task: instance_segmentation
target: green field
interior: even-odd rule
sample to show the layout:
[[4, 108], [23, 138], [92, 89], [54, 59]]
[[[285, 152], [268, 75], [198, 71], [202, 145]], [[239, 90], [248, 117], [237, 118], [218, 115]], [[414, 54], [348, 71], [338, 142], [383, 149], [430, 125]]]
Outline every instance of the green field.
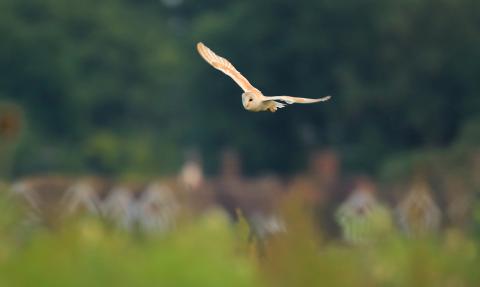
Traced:
[[[352, 245], [336, 240], [327, 240], [317, 231], [312, 228], [310, 217], [293, 201], [283, 208], [288, 232], [276, 235], [263, 242], [248, 239], [248, 226], [243, 219], [232, 225], [221, 210], [212, 210], [194, 219], [184, 218], [172, 232], [162, 235], [135, 233], [125, 233], [95, 218], [76, 218], [54, 228], [26, 223], [19, 210], [14, 208], [12, 202], [2, 200], [0, 223], [0, 286], [480, 286], [480, 276], [478, 272], [480, 240], [478, 234], [452, 229], [446, 229], [436, 236], [410, 239], [393, 231], [375, 234], [367, 244]], [[477, 211], [476, 227], [479, 223], [480, 215]]]

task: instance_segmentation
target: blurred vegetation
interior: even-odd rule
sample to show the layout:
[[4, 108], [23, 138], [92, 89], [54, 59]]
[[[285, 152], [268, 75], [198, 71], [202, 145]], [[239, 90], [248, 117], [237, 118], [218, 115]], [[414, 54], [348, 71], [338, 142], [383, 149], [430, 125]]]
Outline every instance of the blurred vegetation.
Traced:
[[0, 286], [155, 286], [159, 285], [180, 286], [479, 286], [480, 278], [477, 269], [480, 260], [479, 249], [480, 237], [453, 229], [447, 230], [441, 238], [423, 238], [409, 240], [393, 232], [385, 235], [373, 244], [353, 246], [339, 242], [325, 241], [319, 233], [313, 230], [310, 218], [294, 203], [288, 204], [283, 211], [288, 224], [288, 232], [279, 234], [265, 242], [262, 253], [256, 243], [247, 240], [246, 222], [242, 219], [234, 228], [221, 211], [211, 211], [195, 219], [185, 220], [171, 233], [161, 236], [122, 233], [92, 218], [78, 218], [54, 230], [26, 224], [18, 224], [22, 219], [20, 211], [15, 209], [14, 204], [3, 198], [0, 202]]
[[[349, 171], [374, 172], [389, 185], [421, 173], [446, 190], [449, 180], [456, 191], [464, 187], [480, 190], [468, 164], [480, 145], [480, 17], [480, 2], [473, 0], [360, 1], [186, 0], [137, 1], [4, 0], [0, 2], [0, 187], [3, 180], [33, 173], [50, 171], [148, 177], [177, 170], [186, 150], [193, 148], [202, 152], [208, 173], [212, 171], [221, 147], [238, 147], [249, 173], [268, 170], [286, 173], [301, 167], [308, 152], [318, 147], [335, 147]], [[473, 222], [463, 231], [447, 226], [439, 237], [407, 239], [393, 231], [373, 230], [374, 243], [354, 246], [326, 238], [313, 229], [311, 219], [293, 204], [285, 206], [284, 214], [288, 231], [264, 242], [249, 241], [245, 219], [233, 227], [222, 212], [210, 212], [198, 218], [182, 221], [172, 233], [162, 236], [126, 234], [93, 218], [78, 218], [54, 230], [24, 221], [23, 213], [4, 198], [0, 202], [0, 286], [146, 286], [159, 285], [178, 286], [479, 286], [480, 205], [472, 209]], [[321, 105], [297, 106], [273, 114], [245, 112], [240, 103], [240, 89], [229, 79], [207, 65], [194, 50], [199, 40], [230, 60], [266, 95], [286, 94], [305, 97], [334, 96], [330, 102]]]
[[[61, 170], [75, 173], [87, 170], [107, 174], [121, 174], [134, 170], [144, 174], [173, 171], [177, 168], [185, 148], [196, 147], [205, 154], [207, 167], [211, 170], [219, 147], [237, 146], [246, 158], [247, 170], [254, 171], [270, 169], [285, 173], [300, 166], [305, 151], [315, 146], [333, 146], [343, 153], [347, 167], [376, 172], [386, 159], [426, 148], [448, 148], [459, 140], [478, 144], [480, 99], [480, 25], [477, 13], [480, 9], [480, 2], [472, 0], [368, 1], [262, 1], [174, 0], [152, 1], [107, 0], [103, 1], [27, 0], [5, 0], [0, 2], [0, 31], [2, 38], [0, 49], [0, 99], [17, 104], [24, 110], [27, 126], [12, 155], [14, 166], [6, 173], [12, 176], [47, 170]], [[231, 81], [204, 63], [196, 54], [194, 44], [202, 40], [214, 50], [228, 58], [267, 95], [288, 94], [307, 97], [333, 96], [333, 100], [321, 105], [299, 106], [276, 113], [246, 113], [240, 104], [240, 89]]]

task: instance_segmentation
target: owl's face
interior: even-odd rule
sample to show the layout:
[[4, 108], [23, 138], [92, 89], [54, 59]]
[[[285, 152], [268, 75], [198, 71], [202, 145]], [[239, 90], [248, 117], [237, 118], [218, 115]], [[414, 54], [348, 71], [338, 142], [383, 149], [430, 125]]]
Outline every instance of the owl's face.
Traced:
[[246, 92], [242, 94], [242, 103], [245, 109], [249, 110], [256, 106], [256, 102], [255, 97], [252, 93], [248, 92]]

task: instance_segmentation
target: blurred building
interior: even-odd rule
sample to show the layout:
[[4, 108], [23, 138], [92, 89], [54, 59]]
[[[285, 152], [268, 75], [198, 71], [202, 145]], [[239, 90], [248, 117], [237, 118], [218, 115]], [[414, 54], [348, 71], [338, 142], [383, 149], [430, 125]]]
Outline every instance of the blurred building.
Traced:
[[236, 221], [237, 217], [238, 199], [242, 197], [247, 191], [249, 187], [246, 179], [243, 175], [241, 161], [239, 154], [233, 150], [226, 150], [221, 154], [220, 163], [220, 168], [219, 173], [214, 183], [215, 194], [216, 200], [220, 206], [222, 206], [229, 215], [232, 220]]
[[118, 227], [122, 229], [131, 231], [134, 230], [136, 222], [136, 216], [135, 197], [144, 189], [144, 185], [129, 183], [122, 183], [113, 187], [101, 204], [101, 213], [104, 218]]
[[97, 177], [89, 177], [77, 180], [67, 189], [63, 197], [62, 201], [67, 214], [82, 214], [86, 213], [92, 215], [101, 216], [102, 212], [101, 208], [102, 206], [102, 201], [114, 187], [114, 182], [108, 179]]
[[248, 223], [250, 228], [250, 238], [265, 239], [272, 235], [279, 233], [284, 232], [286, 228], [282, 218], [279, 214], [277, 206], [283, 193], [284, 185], [277, 177], [272, 175], [253, 178], [243, 177], [240, 157], [235, 151], [227, 150], [222, 154], [220, 171], [218, 177], [215, 182], [216, 197], [219, 204], [224, 208], [234, 221], [238, 220], [238, 215], [242, 214]]
[[205, 178], [201, 160], [199, 155], [193, 152], [188, 155], [186, 160], [181, 169], [179, 175], [179, 181], [183, 186], [185, 188], [189, 190], [199, 190], [202, 186], [204, 184]]
[[190, 152], [187, 158], [180, 170], [177, 178], [177, 182], [175, 190], [178, 198], [182, 206], [185, 206], [184, 212], [190, 213], [194, 216], [204, 212], [208, 209], [213, 208], [216, 204], [212, 181], [206, 178], [204, 172], [203, 163], [199, 154], [195, 152]]
[[134, 214], [140, 230], [149, 233], [166, 233], [170, 231], [175, 227], [177, 218], [179, 211], [179, 207], [178, 202], [169, 186], [161, 182], [152, 182], [139, 195], [134, 204]]
[[285, 223], [279, 212], [279, 204], [284, 193], [283, 183], [279, 179], [274, 176], [263, 176], [251, 181], [249, 191], [244, 195], [238, 198], [239, 209], [241, 209], [249, 224], [251, 232], [251, 237], [255, 237], [262, 240], [276, 234], [285, 232], [287, 228]]
[[73, 180], [70, 178], [58, 176], [41, 176], [37, 177], [26, 178], [16, 182], [12, 186], [11, 191], [12, 195], [20, 201], [26, 207], [28, 216], [35, 221], [39, 221], [51, 226], [56, 225], [64, 218], [65, 206], [63, 203], [63, 198], [66, 191], [72, 184]]
[[425, 180], [420, 179], [415, 182], [398, 205], [396, 211], [398, 220], [400, 227], [408, 236], [415, 237], [436, 233], [439, 229], [441, 224], [441, 212], [435, 201], [432, 193], [428, 184]]
[[459, 174], [452, 173], [445, 176], [442, 181], [443, 187], [443, 192], [446, 208], [445, 210], [446, 224], [454, 228], [467, 229], [472, 222], [472, 214], [475, 202], [475, 194], [473, 184], [464, 171]]
[[389, 208], [377, 200], [377, 188], [374, 182], [370, 179], [366, 177], [360, 177], [355, 180], [350, 194], [344, 202], [340, 205], [335, 214], [338, 223], [341, 228], [342, 233], [342, 237], [346, 242], [354, 244], [363, 244], [373, 242], [393, 231], [393, 225], [391, 215]]
[[341, 178], [341, 164], [339, 155], [334, 150], [317, 150], [310, 154], [308, 158], [308, 168], [302, 174], [295, 176], [289, 186], [289, 191], [298, 194], [302, 199], [306, 207], [313, 215], [318, 228], [332, 235], [338, 234], [338, 231], [333, 214], [336, 207], [339, 203], [343, 195], [343, 190]]

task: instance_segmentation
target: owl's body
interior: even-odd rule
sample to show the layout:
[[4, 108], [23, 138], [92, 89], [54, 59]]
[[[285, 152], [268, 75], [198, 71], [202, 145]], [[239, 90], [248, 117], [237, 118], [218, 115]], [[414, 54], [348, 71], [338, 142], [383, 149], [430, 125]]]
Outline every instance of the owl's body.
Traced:
[[252, 92], [246, 92], [242, 94], [242, 103], [245, 109], [249, 111], [256, 112], [264, 111], [273, 109], [275, 105], [273, 101], [265, 101], [266, 96], [263, 96], [259, 91], [258, 93]]
[[326, 101], [330, 99], [330, 96], [317, 99], [302, 98], [286, 96], [281, 96], [267, 97], [263, 95], [261, 91], [256, 88], [239, 72], [235, 68], [229, 61], [217, 55], [202, 43], [197, 43], [197, 49], [200, 55], [210, 64], [215, 68], [221, 71], [229, 76], [242, 88], [244, 92], [242, 95], [242, 103], [245, 109], [249, 111], [256, 112], [266, 111], [275, 112], [277, 109], [282, 108], [289, 104], [298, 103], [306, 104]]

